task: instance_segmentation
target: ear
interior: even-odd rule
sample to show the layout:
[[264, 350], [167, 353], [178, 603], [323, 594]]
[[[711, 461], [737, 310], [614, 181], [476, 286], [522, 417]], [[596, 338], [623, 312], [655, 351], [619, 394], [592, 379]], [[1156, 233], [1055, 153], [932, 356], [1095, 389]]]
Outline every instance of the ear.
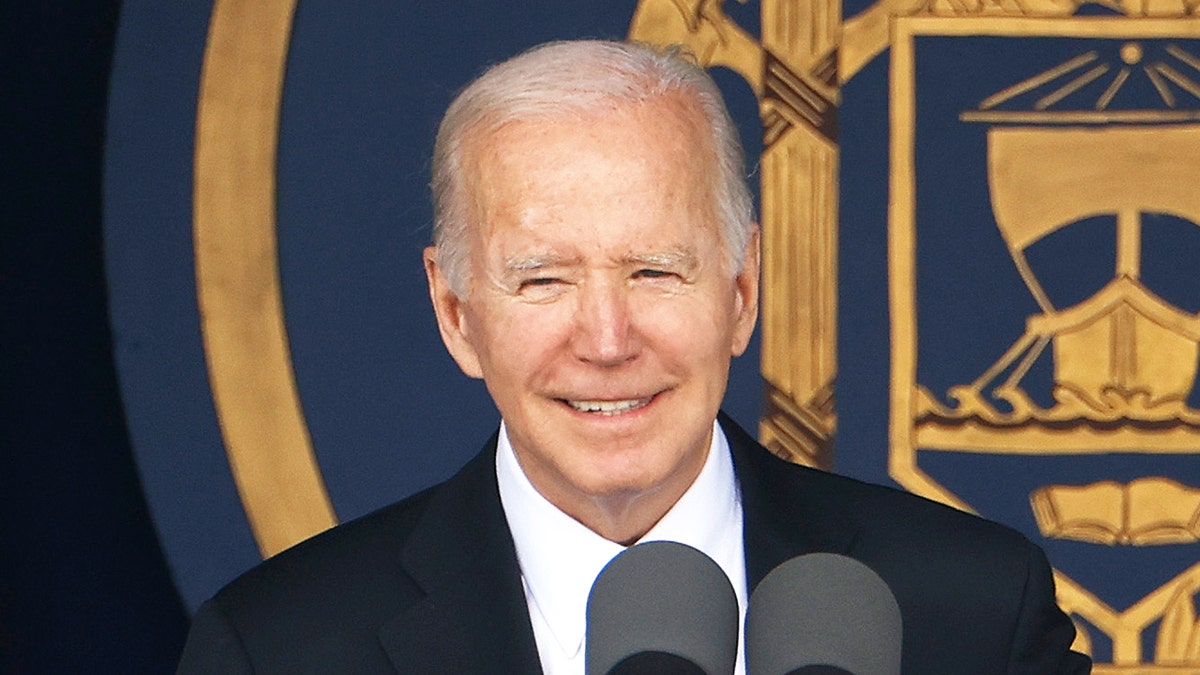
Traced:
[[760, 230], [756, 223], [744, 250], [741, 271], [735, 279], [736, 289], [736, 299], [735, 303], [736, 319], [731, 347], [731, 352], [734, 357], [740, 356], [746, 350], [757, 321], [760, 289]]
[[482, 371], [478, 355], [471, 341], [466, 314], [467, 309], [465, 300], [459, 298], [452, 290], [437, 260], [437, 246], [429, 246], [424, 249], [423, 256], [430, 296], [443, 343], [462, 371], [471, 378], [482, 379]]

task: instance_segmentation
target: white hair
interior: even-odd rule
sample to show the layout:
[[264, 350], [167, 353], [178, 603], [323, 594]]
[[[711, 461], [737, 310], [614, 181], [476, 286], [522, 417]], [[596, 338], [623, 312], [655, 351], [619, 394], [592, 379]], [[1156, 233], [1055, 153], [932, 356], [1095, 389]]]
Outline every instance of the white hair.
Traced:
[[454, 294], [464, 298], [469, 283], [467, 196], [464, 192], [462, 154], [466, 138], [485, 138], [505, 124], [520, 120], [552, 119], [590, 113], [615, 106], [680, 94], [695, 102], [706, 125], [715, 168], [714, 205], [730, 269], [740, 271], [744, 250], [753, 231], [752, 199], [746, 183], [743, 148], [716, 84], [690, 54], [680, 47], [659, 48], [645, 44], [595, 40], [553, 42], [540, 45], [490, 68], [461, 91], [443, 116], [436, 139], [432, 163], [434, 215], [433, 237], [439, 263]]

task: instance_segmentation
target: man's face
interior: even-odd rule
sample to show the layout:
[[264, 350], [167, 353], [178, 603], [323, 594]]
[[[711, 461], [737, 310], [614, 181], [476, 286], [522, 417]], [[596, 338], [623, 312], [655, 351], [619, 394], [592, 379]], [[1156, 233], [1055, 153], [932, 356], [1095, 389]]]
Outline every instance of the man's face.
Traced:
[[571, 515], [580, 502], [671, 492], [676, 499], [698, 474], [710, 443], [713, 421], [725, 391], [730, 359], [745, 350], [757, 313], [757, 239], [751, 240], [740, 275], [729, 267], [715, 218], [707, 144], [697, 133], [699, 117], [674, 100], [660, 100], [573, 120], [517, 122], [471, 145], [464, 180], [470, 191], [470, 289], [461, 301], [450, 294], [430, 250], [426, 259], [439, 324], [450, 351], [467, 375], [483, 378], [504, 420], [521, 466], [540, 493]]

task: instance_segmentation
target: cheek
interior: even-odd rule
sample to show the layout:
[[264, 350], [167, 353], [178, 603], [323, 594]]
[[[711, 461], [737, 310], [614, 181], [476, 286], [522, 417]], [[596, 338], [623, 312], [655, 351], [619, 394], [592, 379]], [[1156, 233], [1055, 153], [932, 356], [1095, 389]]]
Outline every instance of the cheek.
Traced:
[[709, 361], [729, 356], [733, 337], [733, 304], [729, 302], [719, 303], [714, 296], [698, 294], [694, 296], [674, 296], [644, 299], [636, 311], [638, 331], [652, 344], [662, 351], [667, 351], [678, 360]]
[[476, 347], [483, 361], [487, 376], [504, 374], [505, 379], [525, 379], [546, 368], [554, 360], [554, 354], [569, 340], [570, 324], [564, 312], [553, 306], [513, 304], [492, 308], [474, 317], [473, 325], [479, 338]]

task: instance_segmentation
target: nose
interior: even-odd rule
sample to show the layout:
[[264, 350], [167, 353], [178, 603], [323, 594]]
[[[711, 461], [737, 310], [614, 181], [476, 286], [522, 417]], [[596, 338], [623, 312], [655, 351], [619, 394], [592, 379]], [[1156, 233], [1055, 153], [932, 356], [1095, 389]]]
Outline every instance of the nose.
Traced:
[[591, 364], [606, 367], [618, 366], [637, 357], [638, 342], [631, 314], [629, 292], [620, 283], [587, 283], [581, 287], [572, 340], [576, 357]]

